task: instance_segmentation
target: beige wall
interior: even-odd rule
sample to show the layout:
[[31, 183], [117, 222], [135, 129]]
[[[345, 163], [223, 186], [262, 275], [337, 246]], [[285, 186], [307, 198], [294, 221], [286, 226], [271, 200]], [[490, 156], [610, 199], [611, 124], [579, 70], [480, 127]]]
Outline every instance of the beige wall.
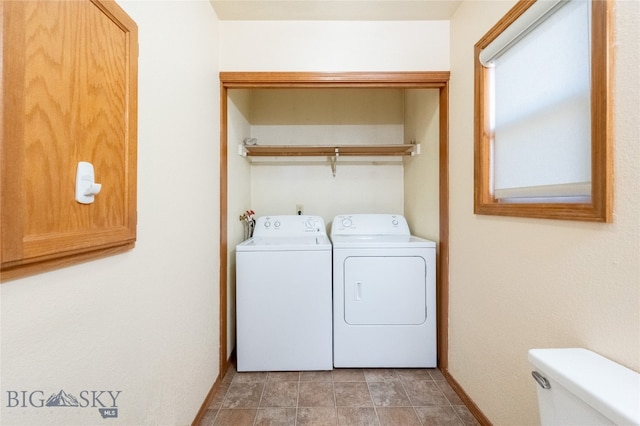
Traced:
[[439, 71], [449, 69], [449, 21], [443, 21], [221, 21], [220, 70], [227, 71], [324, 71], [330, 72], [351, 71]]
[[[407, 206], [411, 212], [410, 223], [420, 234], [438, 240], [438, 90], [370, 89], [353, 89], [241, 90], [231, 89], [230, 93], [229, 134], [230, 215], [233, 219], [248, 208], [255, 210], [257, 215], [294, 214], [296, 205], [303, 205], [305, 214], [321, 215], [328, 225], [336, 214], [353, 213], [402, 213]], [[244, 137], [255, 137], [259, 145], [383, 144], [408, 142], [414, 140], [421, 144], [422, 154], [411, 157], [339, 157], [335, 177], [331, 173], [330, 164], [326, 157], [290, 158], [243, 158], [238, 155], [238, 146]], [[239, 225], [230, 222], [230, 235], [235, 235], [233, 229]], [[234, 238], [229, 240], [231, 247], [241, 240]], [[243, 200], [238, 205], [232, 200]]]
[[435, 241], [439, 241], [439, 104], [439, 89], [413, 89], [405, 92], [405, 143], [413, 141], [420, 144], [420, 155], [405, 158], [404, 165], [404, 213], [413, 234]]
[[451, 22], [451, 71], [450, 212], [450, 308], [449, 371], [495, 425], [534, 424], [538, 422], [535, 389], [527, 362], [527, 349], [543, 347], [585, 347], [635, 370], [640, 370], [640, 143], [638, 124], [640, 111], [639, 80], [639, 3], [635, 1], [616, 1], [615, 140], [615, 203], [613, 224], [604, 224], [479, 216], [473, 215], [473, 45], [515, 2], [464, 1]]
[[[392, 89], [314, 89], [280, 90], [271, 89], [253, 92], [251, 136], [257, 138], [259, 144], [268, 145], [386, 144], [403, 142], [404, 124], [404, 90]], [[253, 160], [252, 167], [251, 192], [252, 207], [258, 215], [295, 214], [297, 204], [304, 205], [304, 214], [321, 215], [328, 226], [336, 214], [355, 213], [403, 213], [403, 179], [401, 158], [392, 159], [394, 164], [372, 164], [373, 160], [388, 162], [390, 158], [368, 158], [338, 157], [335, 178], [326, 156], [301, 158], [276, 159], [277, 163]]]
[[227, 195], [228, 199], [227, 206], [227, 289], [227, 358], [231, 357], [235, 344], [235, 246], [245, 239], [245, 224], [237, 219], [252, 207], [251, 198], [251, 170], [250, 165], [243, 156], [238, 155], [238, 146], [243, 139], [251, 136], [250, 116], [251, 112], [251, 91], [243, 89], [228, 90], [228, 98], [227, 113], [228, 117], [227, 130], [228, 147], [227, 158]]
[[[448, 21], [361, 21], [220, 21], [220, 70], [225, 71], [323, 71], [340, 72], [363, 71], [440, 71], [449, 69], [449, 36], [450, 26]], [[289, 166], [275, 170], [268, 166], [252, 166], [252, 207], [260, 214], [294, 214], [296, 204], [303, 204], [305, 213], [322, 215], [328, 222], [338, 213], [378, 213], [387, 212], [402, 213], [405, 207], [404, 186], [405, 173], [401, 165], [338, 165], [336, 177], [332, 179], [329, 166]], [[350, 133], [357, 138], [342, 138], [339, 142], [364, 143], [377, 142], [398, 143], [381, 139], [381, 130], [387, 131], [390, 126], [376, 127], [368, 123]], [[400, 108], [400, 123], [407, 119], [408, 126], [403, 125], [402, 133], [412, 125], [411, 132], [422, 143], [423, 132], [421, 120], [403, 116], [402, 109], [413, 102], [404, 103], [409, 96], [405, 91]], [[430, 224], [418, 223], [418, 214], [414, 213], [414, 223], [425, 237], [437, 232]], [[314, 129], [311, 139], [315, 144], [327, 139], [328, 125], [324, 130]], [[263, 141], [274, 140], [256, 125], [254, 136]], [[287, 143], [299, 143], [298, 136], [306, 143], [300, 133], [291, 141], [291, 125], [286, 130]], [[369, 106], [365, 115], [370, 118], [381, 114]], [[236, 153], [235, 142], [230, 141], [230, 154]], [[417, 211], [421, 205], [411, 204], [411, 211]], [[431, 156], [434, 148], [423, 145]], [[359, 201], [354, 203], [353, 194], [358, 194]], [[311, 190], [305, 190], [305, 184], [311, 184]], [[414, 168], [411, 174], [418, 174], [418, 169]], [[404, 142], [408, 142], [406, 135], [401, 136]], [[343, 136], [345, 126], [341, 126]]]
[[[217, 20], [209, 2], [142, 2], [118, 1], [139, 26], [138, 240], [135, 249], [128, 253], [2, 284], [0, 288], [1, 330], [1, 415], [3, 425], [65, 425], [110, 424], [131, 425], [190, 424], [218, 374], [218, 267], [219, 249], [218, 160], [219, 112], [217, 72]], [[121, 391], [117, 399], [118, 419], [103, 419], [96, 408], [55, 408], [7, 407], [7, 391], [42, 391], [45, 399], [62, 389], [78, 398], [83, 390], [106, 390]]]

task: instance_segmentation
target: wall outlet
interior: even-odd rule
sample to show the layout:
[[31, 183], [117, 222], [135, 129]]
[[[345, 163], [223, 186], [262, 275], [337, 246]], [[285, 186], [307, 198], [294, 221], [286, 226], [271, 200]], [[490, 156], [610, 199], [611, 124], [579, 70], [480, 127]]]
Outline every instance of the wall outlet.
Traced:
[[303, 205], [301, 204], [297, 204], [296, 207], [296, 214], [298, 215], [302, 215], [303, 213]]

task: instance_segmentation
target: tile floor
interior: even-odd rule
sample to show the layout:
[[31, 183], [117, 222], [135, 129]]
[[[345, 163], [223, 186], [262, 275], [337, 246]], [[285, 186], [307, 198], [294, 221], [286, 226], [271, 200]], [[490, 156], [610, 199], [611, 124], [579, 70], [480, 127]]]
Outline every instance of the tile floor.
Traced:
[[318, 372], [255, 372], [237, 373], [232, 366], [222, 382], [200, 426], [219, 425], [290, 425], [294, 426], [349, 425], [387, 425], [400, 426], [423, 425], [479, 425], [437, 369], [340, 369]]

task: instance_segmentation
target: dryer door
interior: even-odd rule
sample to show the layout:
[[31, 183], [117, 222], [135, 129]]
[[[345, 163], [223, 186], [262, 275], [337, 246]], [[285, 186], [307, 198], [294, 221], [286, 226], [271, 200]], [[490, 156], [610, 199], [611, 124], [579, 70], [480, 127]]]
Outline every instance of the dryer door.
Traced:
[[426, 322], [426, 282], [427, 272], [424, 258], [416, 256], [390, 257], [383, 256], [373, 256], [369, 257], [346, 257], [344, 264], [344, 305], [345, 323], [353, 325], [418, 325]]

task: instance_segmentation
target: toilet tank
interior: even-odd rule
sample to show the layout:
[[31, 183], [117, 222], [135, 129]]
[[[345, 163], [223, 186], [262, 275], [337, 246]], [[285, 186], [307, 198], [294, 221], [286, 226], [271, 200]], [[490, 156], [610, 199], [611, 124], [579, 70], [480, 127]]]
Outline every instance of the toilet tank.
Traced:
[[560, 349], [530, 349], [528, 358], [533, 367], [532, 374], [536, 382], [541, 425], [578, 425], [582, 426], [593, 425], [640, 425], [640, 374], [586, 349], [578, 348], [564, 348]]

